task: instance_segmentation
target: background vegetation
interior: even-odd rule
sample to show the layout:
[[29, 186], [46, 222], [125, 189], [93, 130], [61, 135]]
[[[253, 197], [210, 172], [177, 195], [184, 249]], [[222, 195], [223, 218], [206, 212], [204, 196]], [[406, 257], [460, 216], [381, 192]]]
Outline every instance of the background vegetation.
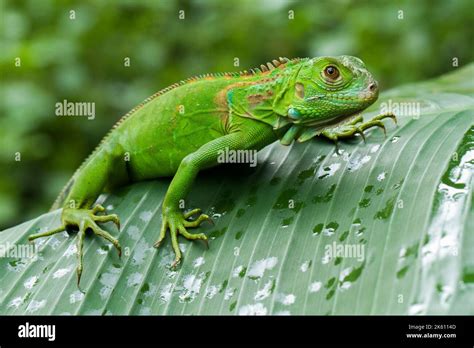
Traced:
[[[279, 56], [286, 57], [349, 54], [361, 57], [375, 74], [384, 89], [403, 83], [428, 78], [453, 70], [453, 57], [459, 58], [459, 66], [465, 65], [474, 59], [473, 38], [474, 2], [470, 0], [440, 1], [266, 1], [134, 1], [130, 0], [68, 1], [35, 0], [27, 1], [1, 0], [0, 111], [0, 229], [25, 221], [46, 211], [63, 185], [82, 161], [119, 117], [148, 96], [174, 82], [193, 75], [216, 71], [230, 71], [250, 68]], [[92, 121], [82, 118], [59, 118], [54, 115], [54, 104], [65, 100], [95, 102], [96, 118]], [[124, 67], [124, 57], [130, 57], [131, 67]], [[14, 66], [16, 57], [21, 58], [21, 67]], [[184, 11], [185, 19], [178, 19], [180, 9]], [[16, 152], [21, 152], [21, 161], [15, 161]], [[236, 56], [240, 61], [240, 67], [233, 66]], [[75, 19], [70, 19], [70, 10], [75, 10]], [[294, 19], [289, 19], [289, 11], [294, 11]]]

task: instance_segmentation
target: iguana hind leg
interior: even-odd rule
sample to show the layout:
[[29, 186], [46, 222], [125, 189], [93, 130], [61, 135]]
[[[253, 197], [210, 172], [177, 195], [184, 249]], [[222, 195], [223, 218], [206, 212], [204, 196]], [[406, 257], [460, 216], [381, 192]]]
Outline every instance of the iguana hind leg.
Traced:
[[115, 152], [102, 148], [97, 151], [80, 169], [75, 175], [73, 183], [63, 204], [63, 210], [61, 216], [61, 227], [46, 232], [31, 235], [28, 239], [32, 241], [38, 238], [46, 237], [63, 231], [67, 228], [73, 227], [78, 230], [77, 251], [78, 260], [77, 275], [77, 281], [79, 285], [83, 269], [83, 244], [86, 231], [91, 231], [96, 235], [112, 243], [121, 255], [121, 248], [118, 240], [109, 233], [98, 226], [98, 223], [105, 223], [111, 221], [120, 229], [120, 222], [117, 214], [103, 215], [98, 215], [105, 212], [105, 208], [100, 205], [96, 205], [92, 207], [97, 198], [111, 181], [125, 180], [126, 171], [125, 164], [122, 160], [119, 152]]

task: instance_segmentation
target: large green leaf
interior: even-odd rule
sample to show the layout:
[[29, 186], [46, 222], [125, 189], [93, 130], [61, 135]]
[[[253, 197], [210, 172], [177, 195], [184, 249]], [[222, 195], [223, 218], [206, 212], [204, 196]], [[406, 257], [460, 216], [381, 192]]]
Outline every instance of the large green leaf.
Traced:
[[[139, 183], [105, 197], [104, 205], [121, 217], [123, 228], [118, 235], [126, 254], [121, 261], [109, 244], [92, 237], [86, 238], [84, 274], [81, 285], [85, 293], [81, 293], [76, 286], [75, 239], [65, 234], [37, 241], [37, 252], [34, 258], [0, 258], [0, 312], [10, 314], [258, 314], [465, 313], [474, 314], [474, 214], [473, 210], [474, 64], [432, 81], [405, 86], [386, 92], [368, 117], [375, 113], [381, 102], [418, 102], [421, 106], [421, 118], [400, 116], [398, 128], [387, 122], [388, 138], [379, 130], [371, 131], [366, 144], [356, 139], [340, 144], [342, 155], [336, 155], [333, 144], [320, 140], [285, 147], [274, 143], [259, 154], [259, 164], [256, 169], [230, 165], [201, 173], [189, 198], [189, 208], [201, 207], [214, 217], [215, 226], [203, 226], [199, 229], [210, 236], [210, 247], [207, 251], [203, 244], [181, 240], [185, 260], [177, 272], [168, 269], [173, 257], [168, 240], [159, 251], [152, 248], [161, 224], [161, 201], [170, 180]], [[10, 254], [27, 241], [28, 234], [58, 226], [60, 213], [56, 211], [0, 233], [0, 244], [11, 246]], [[328, 257], [327, 246], [360, 248], [360, 257]], [[113, 226], [106, 225], [114, 234], [118, 233]]]

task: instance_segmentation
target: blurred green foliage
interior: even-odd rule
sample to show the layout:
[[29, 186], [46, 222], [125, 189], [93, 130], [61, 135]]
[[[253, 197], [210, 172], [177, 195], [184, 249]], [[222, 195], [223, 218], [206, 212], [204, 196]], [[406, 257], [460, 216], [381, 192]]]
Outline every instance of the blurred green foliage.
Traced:
[[[96, 1], [0, 0], [1, 35], [0, 74], [1, 79], [0, 132], [0, 228], [11, 226], [45, 212], [67, 180], [119, 117], [148, 96], [172, 83], [193, 75], [211, 72], [249, 69], [279, 56], [287, 57], [350, 54], [363, 59], [385, 89], [398, 84], [428, 78], [453, 69], [453, 58], [457, 58], [461, 67], [474, 59], [473, 39], [474, 5], [473, 0], [373, 1], [341, 1], [221, 0], [172, 1], [100, 0]], [[64, 100], [95, 102], [96, 119], [55, 116], [55, 104]], [[125, 57], [130, 57], [130, 67], [124, 66]], [[21, 58], [21, 66], [15, 66], [16, 58]], [[234, 66], [235, 58], [239, 59], [240, 67]], [[184, 10], [184, 20], [178, 17]]]

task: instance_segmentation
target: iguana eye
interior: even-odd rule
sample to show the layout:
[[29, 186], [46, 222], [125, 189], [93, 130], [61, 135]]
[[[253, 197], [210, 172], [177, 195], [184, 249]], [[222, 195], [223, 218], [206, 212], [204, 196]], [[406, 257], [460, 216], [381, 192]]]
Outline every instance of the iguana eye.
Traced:
[[335, 66], [329, 65], [324, 70], [324, 76], [332, 80], [336, 80], [339, 76], [339, 71]]

